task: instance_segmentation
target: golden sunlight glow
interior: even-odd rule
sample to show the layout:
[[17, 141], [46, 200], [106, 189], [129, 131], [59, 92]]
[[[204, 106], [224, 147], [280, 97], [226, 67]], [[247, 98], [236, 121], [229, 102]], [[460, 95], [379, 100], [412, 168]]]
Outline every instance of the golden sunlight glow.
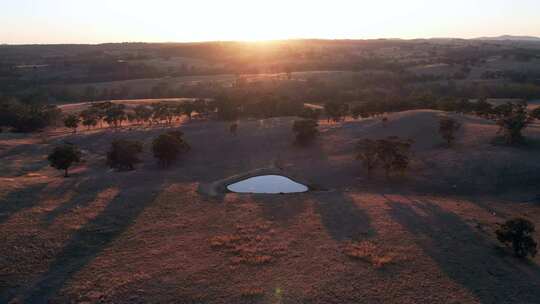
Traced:
[[368, 38], [471, 37], [506, 34], [540, 35], [540, 20], [536, 15], [538, 8], [537, 0], [508, 1], [504, 0], [466, 0], [444, 1], [412, 0], [408, 1], [386, 0], [373, 1], [353, 0], [231, 0], [227, 1], [217, 0], [156, 0], [152, 1], [134, 0], [105, 0], [83, 1], [51, 0], [47, 1], [6, 1], [0, 13], [0, 43], [10, 43], [27, 41], [40, 42], [98, 42], [143, 41], [154, 42], [226, 40], [261, 40], [299, 38], [356, 39]]

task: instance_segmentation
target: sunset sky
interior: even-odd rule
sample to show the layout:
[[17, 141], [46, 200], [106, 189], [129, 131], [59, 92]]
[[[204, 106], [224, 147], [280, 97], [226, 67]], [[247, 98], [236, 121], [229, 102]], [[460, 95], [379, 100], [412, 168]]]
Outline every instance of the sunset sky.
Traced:
[[540, 0], [459, 0], [449, 1], [427, 0], [379, 0], [375, 1], [343, 0], [322, 1], [314, 0], [158, 0], [149, 1], [129, 0], [3, 0], [0, 12], [0, 43], [16, 44], [31, 43], [89, 43], [141, 41], [150, 42], [174, 42], [220, 40], [256, 40], [302, 38], [328, 38], [332, 39], [461, 37], [466, 38], [507, 34], [540, 36]]

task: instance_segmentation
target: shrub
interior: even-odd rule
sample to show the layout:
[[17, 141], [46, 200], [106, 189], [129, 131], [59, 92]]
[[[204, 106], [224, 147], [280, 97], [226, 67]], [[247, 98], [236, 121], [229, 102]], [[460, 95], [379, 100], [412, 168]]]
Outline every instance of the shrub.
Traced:
[[498, 133], [503, 133], [505, 140], [506, 144], [513, 144], [518, 143], [523, 140], [522, 132], [530, 123], [532, 119], [527, 112], [527, 107], [526, 103], [511, 103], [507, 105], [512, 109], [508, 110], [497, 122], [500, 128]]
[[403, 174], [408, 167], [410, 161], [409, 156], [409, 151], [412, 144], [412, 140], [403, 140], [397, 137], [394, 136], [378, 140], [377, 151], [378, 158], [384, 168], [387, 179], [392, 171], [399, 172]]
[[41, 130], [59, 121], [61, 117], [61, 110], [55, 106], [48, 105], [28, 104], [21, 103], [14, 99], [10, 99], [0, 103], [0, 125], [12, 127], [14, 132], [33, 132]]
[[82, 124], [88, 128], [89, 130], [91, 127], [95, 127], [98, 123], [99, 116], [98, 111], [94, 108], [90, 108], [83, 111], [82, 111], [80, 115], [82, 120]]
[[300, 144], [306, 144], [310, 142], [315, 138], [318, 133], [318, 128], [317, 130], [318, 125], [317, 121], [313, 120], [298, 120], [294, 121], [293, 128], [293, 132], [296, 133], [296, 142]]
[[227, 121], [231, 121], [235, 120], [239, 117], [240, 111], [237, 102], [236, 102], [227, 96], [224, 95], [217, 98], [215, 103], [216, 105], [218, 117], [219, 119]]
[[186, 102], [181, 105], [181, 107], [182, 113], [189, 117], [189, 121], [190, 120], [192, 119], [192, 115], [195, 110], [196, 107], [195, 107], [194, 103], [190, 102]]
[[313, 109], [308, 107], [304, 107], [302, 111], [300, 112], [299, 117], [306, 119], [318, 120], [319, 119], [321, 114], [321, 110], [319, 109]]
[[540, 120], [540, 107], [538, 107], [533, 110], [532, 110], [530, 114], [533, 119]]
[[238, 127], [238, 123], [234, 123], [230, 125], [229, 130], [231, 134], [236, 135], [237, 133]]
[[118, 128], [121, 124], [127, 117], [126, 116], [125, 109], [125, 105], [121, 104], [114, 104], [111, 106], [106, 110], [104, 120], [111, 126], [115, 126], [113, 127]]
[[194, 111], [198, 113], [200, 117], [201, 116], [206, 116], [211, 109], [210, 108], [206, 100], [204, 99], [198, 99], [193, 102]]
[[168, 124], [172, 124], [175, 115], [176, 110], [175, 106], [172, 105], [166, 102], [160, 102], [158, 103], [152, 104], [153, 115], [154, 119], [159, 121], [166, 120]]
[[142, 105], [139, 105], [134, 108], [134, 112], [136, 117], [139, 121], [146, 122], [150, 121], [150, 120], [152, 116], [152, 109], [151, 109], [146, 106]]
[[349, 110], [349, 105], [345, 103], [334, 101], [325, 103], [324, 108], [329, 120], [331, 119], [336, 122], [341, 121], [343, 117], [344, 117], [348, 114]]
[[76, 133], [77, 128], [80, 122], [80, 118], [78, 116], [74, 115], [69, 115], [64, 118], [64, 123], [65, 127], [73, 129], [73, 133]]
[[112, 142], [110, 149], [107, 153], [107, 164], [112, 168], [119, 170], [134, 170], [134, 165], [142, 161], [137, 157], [143, 150], [142, 142], [126, 140], [120, 139]]
[[403, 174], [408, 167], [410, 162], [409, 151], [413, 141], [411, 140], [403, 140], [397, 137], [387, 137], [389, 138], [376, 140], [366, 139], [360, 140], [357, 145], [357, 159], [362, 161], [364, 168], [366, 168], [369, 177], [372, 171], [376, 168], [378, 164], [382, 164], [384, 170], [387, 178], [389, 177], [391, 172], [398, 172]]
[[189, 146], [183, 139], [183, 133], [180, 131], [173, 131], [161, 135], [154, 139], [152, 147], [154, 157], [157, 158], [162, 166], [165, 167], [169, 165], [174, 161], [175, 161], [180, 153], [184, 153], [190, 150]]
[[94, 103], [93, 103], [90, 108], [91, 109], [95, 111], [96, 117], [100, 125], [100, 127], [102, 127], [102, 123], [105, 118], [107, 115], [106, 114], [109, 109], [113, 108], [115, 104], [109, 101], [106, 102]]
[[455, 134], [461, 127], [461, 126], [460, 122], [456, 121], [456, 120], [446, 116], [441, 116], [439, 122], [439, 133], [444, 139], [447, 143], [450, 146], [455, 139]]
[[381, 121], [383, 125], [383, 127], [387, 127], [389, 119], [388, 120], [388, 116], [387, 118], [386, 116], [382, 118]]
[[377, 141], [369, 139], [364, 139], [359, 141], [356, 148], [357, 152], [356, 160], [362, 160], [363, 166], [367, 171], [369, 177], [371, 176], [372, 170], [376, 167], [378, 160], [377, 155], [378, 149], [378, 145]]
[[484, 116], [488, 116], [493, 113], [493, 107], [486, 99], [482, 98], [477, 101], [477, 102], [473, 104], [473, 111], [474, 111], [476, 115], [484, 117]]
[[533, 223], [525, 219], [517, 218], [508, 221], [501, 225], [499, 229], [496, 230], [497, 239], [501, 242], [508, 246], [511, 246], [514, 252], [517, 257], [524, 258], [528, 256], [534, 257], [537, 252], [537, 244], [531, 235], [535, 231], [535, 227]]
[[365, 104], [361, 104], [357, 105], [352, 108], [351, 113], [354, 119], [358, 119], [359, 117], [363, 118], [367, 118], [371, 116], [371, 112], [370, 114], [369, 109]]
[[68, 170], [73, 163], [77, 163], [81, 161], [81, 153], [79, 149], [75, 146], [70, 144], [66, 144], [61, 146], [56, 147], [48, 157], [48, 161], [50, 162], [50, 166], [59, 170], [64, 170], [64, 177], [68, 177]]

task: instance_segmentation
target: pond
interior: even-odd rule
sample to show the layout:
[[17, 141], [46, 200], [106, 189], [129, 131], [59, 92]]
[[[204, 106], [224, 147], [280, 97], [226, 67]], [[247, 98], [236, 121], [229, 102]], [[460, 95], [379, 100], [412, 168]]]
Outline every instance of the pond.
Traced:
[[288, 177], [277, 175], [264, 175], [260, 176], [257, 176], [245, 179], [227, 186], [227, 189], [232, 192], [239, 193], [281, 194], [282, 193], [299, 193], [306, 192], [310, 189], [304, 185], [294, 181]]

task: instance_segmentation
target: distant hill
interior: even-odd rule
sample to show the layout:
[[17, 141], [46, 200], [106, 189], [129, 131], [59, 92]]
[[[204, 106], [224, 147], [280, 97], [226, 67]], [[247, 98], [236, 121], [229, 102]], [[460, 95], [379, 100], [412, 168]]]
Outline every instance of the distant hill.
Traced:
[[503, 36], [491, 37], [483, 37], [475, 38], [475, 40], [481, 40], [500, 41], [535, 41], [540, 42], [540, 37], [528, 36], [519, 36], [505, 35], [501, 35]]

